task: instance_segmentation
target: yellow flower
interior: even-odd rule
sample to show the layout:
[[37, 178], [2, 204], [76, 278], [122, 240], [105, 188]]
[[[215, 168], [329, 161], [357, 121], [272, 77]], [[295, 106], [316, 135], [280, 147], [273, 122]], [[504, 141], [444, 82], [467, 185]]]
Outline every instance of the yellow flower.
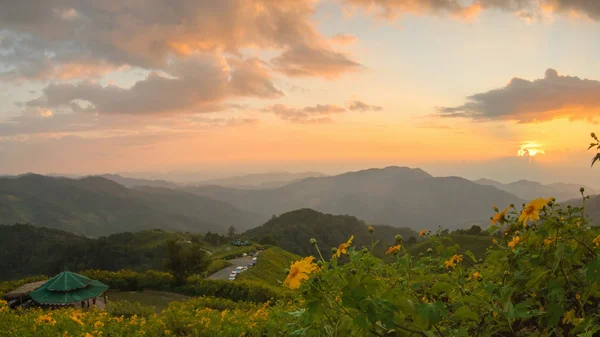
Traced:
[[419, 236], [425, 236], [426, 234], [426, 229], [424, 229], [419, 232]]
[[51, 316], [47, 315], [43, 315], [39, 317], [34, 321], [38, 324], [42, 324], [43, 323], [53, 325], [57, 324], [56, 323], [56, 322]]
[[569, 311], [563, 316], [562, 323], [565, 324], [573, 323], [576, 317], [575, 318], [575, 313], [574, 309], [572, 309]]
[[579, 302], [581, 302], [581, 296], [578, 292], [576, 295], [576, 300]]
[[80, 318], [81, 318], [81, 314], [77, 312], [73, 312], [75, 313], [71, 314], [70, 318], [78, 324], [80, 325], [84, 325]]
[[342, 255], [340, 254], [347, 254], [347, 250], [352, 242], [354, 238], [354, 236], [352, 235], [349, 240], [345, 243], [340, 244], [336, 252], [333, 256], [334, 257], [338, 258]]
[[473, 273], [473, 277], [477, 279], [481, 278], [481, 274], [477, 271]]
[[520, 238], [519, 236], [515, 236], [507, 245], [509, 245], [507, 246], [514, 249], [516, 245], [520, 242]]
[[559, 241], [557, 240], [561, 238], [559, 237], [552, 237], [550, 238], [544, 239], [544, 242], [543, 242], [545, 246], [549, 246], [554, 242]]
[[498, 241], [494, 238], [493, 240], [492, 238], [492, 243], [494, 244], [498, 244]]
[[599, 235], [594, 239], [593, 240], [594, 246], [597, 247], [600, 245], [600, 235]]
[[528, 221], [535, 221], [540, 219], [539, 212], [551, 199], [537, 198], [526, 205], [521, 214], [517, 222], [523, 223], [524, 226], [526, 226]]
[[96, 321], [94, 324], [94, 328], [100, 328], [104, 326], [103, 322], [99, 321]]
[[389, 247], [385, 254], [388, 255], [392, 254], [399, 251], [401, 247], [400, 245], [395, 245], [397, 246], [393, 246]]
[[461, 255], [454, 255], [448, 260], [444, 262], [446, 268], [455, 267], [456, 264], [461, 262], [463, 258], [463, 256]]
[[284, 282], [284, 285], [291, 289], [295, 289], [299, 288], [303, 280], [307, 280], [310, 274], [317, 269], [317, 264], [313, 263], [314, 257], [310, 256], [300, 260], [292, 263], [290, 267], [290, 271], [287, 277]]
[[88, 333], [87, 333], [83, 336], [86, 337], [94, 337], [92, 334]]
[[374, 227], [370, 225], [368, 227], [368, 231], [371, 233], [375, 232], [374, 231]]
[[491, 223], [495, 225], [499, 222], [503, 222], [506, 221], [506, 214], [510, 207], [506, 207], [501, 213], [495, 213], [493, 216], [491, 220]]

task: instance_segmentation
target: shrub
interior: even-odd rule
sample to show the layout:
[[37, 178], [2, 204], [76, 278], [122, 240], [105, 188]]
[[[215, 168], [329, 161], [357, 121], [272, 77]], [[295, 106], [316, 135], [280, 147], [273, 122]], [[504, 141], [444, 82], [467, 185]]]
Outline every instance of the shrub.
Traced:
[[244, 301], [260, 303], [282, 299], [291, 298], [291, 293], [287, 290], [274, 287], [264, 283], [247, 281], [237, 281], [233, 282], [220, 280], [205, 279], [198, 282], [177, 288], [174, 291], [190, 296], [210, 296], [218, 298], [225, 298], [234, 301]]
[[207, 268], [207, 275], [210, 275], [220, 270], [230, 266], [232, 265], [232, 263], [223, 259], [217, 259], [219, 260], [215, 260], [211, 261]]
[[24, 279], [12, 281], [8, 281], [0, 282], [0, 297], [1, 299], [4, 295], [4, 294], [9, 292], [25, 284], [40, 281], [49, 279], [48, 278], [48, 277], [41, 275], [40, 276], [36, 276], [30, 277]]
[[168, 290], [172, 289], [175, 279], [170, 273], [152, 270], [141, 272], [137, 272], [129, 270], [122, 270], [114, 272], [110, 271], [90, 270], [82, 271], [81, 274], [90, 278], [98, 280], [108, 285], [110, 288], [122, 290], [134, 291], [146, 289], [161, 290]]
[[298, 255], [285, 251], [282, 249], [277, 247], [273, 247], [267, 249], [260, 253], [258, 260], [256, 265], [236, 277], [236, 282], [245, 280], [252, 281], [263, 282], [269, 285], [281, 287], [283, 279], [286, 277], [284, 270], [290, 267], [291, 262], [300, 259]]
[[321, 270], [309, 258], [295, 264], [289, 276], [293, 288], [300, 283], [306, 310], [299, 315], [303, 331], [310, 331], [316, 335], [325, 335], [333, 328], [338, 335], [451, 336], [596, 336], [600, 330], [600, 230], [589, 226], [582, 208], [560, 208], [553, 199], [539, 199], [533, 201], [519, 210], [511, 206], [491, 217], [494, 223], [489, 232], [502, 231], [502, 239], [488, 237], [490, 247], [485, 255], [485, 259], [479, 259], [467, 251], [460, 255], [458, 245], [446, 246], [447, 237], [429, 236], [431, 247], [425, 254], [415, 256], [405, 251], [401, 236], [397, 238], [397, 244], [388, 249], [388, 254], [395, 257], [391, 264], [386, 264], [372, 255], [368, 249], [354, 250], [350, 242], [340, 245], [336, 254], [348, 256], [348, 262], [341, 265], [335, 257], [332, 261], [320, 260]]
[[111, 315], [119, 317], [119, 316], [130, 317], [134, 316], [134, 315], [142, 317], [150, 317], [155, 313], [155, 309], [153, 307], [141, 305], [139, 302], [119, 301], [110, 301], [106, 307], [106, 311]]

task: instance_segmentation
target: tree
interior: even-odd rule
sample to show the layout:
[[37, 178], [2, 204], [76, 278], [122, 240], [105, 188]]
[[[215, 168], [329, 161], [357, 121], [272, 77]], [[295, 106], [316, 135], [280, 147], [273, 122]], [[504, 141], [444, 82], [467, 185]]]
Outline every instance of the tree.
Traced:
[[263, 237], [259, 240], [259, 243], [262, 245], [277, 245], [277, 242], [275, 238], [272, 234], [270, 234]]
[[231, 226], [230, 226], [228, 230], [228, 236], [229, 238], [233, 238], [235, 236], [236, 232], [236, 231], [235, 227]]
[[183, 284], [186, 278], [191, 275], [200, 273], [207, 269], [209, 262], [206, 252], [198, 244], [182, 243], [175, 240], [169, 240], [167, 243], [167, 257], [166, 268], [174, 275], [177, 284]]
[[475, 235], [479, 235], [480, 234], [482, 230], [480, 226], [476, 225], [472, 225], [471, 228], [466, 231], [467, 234]]

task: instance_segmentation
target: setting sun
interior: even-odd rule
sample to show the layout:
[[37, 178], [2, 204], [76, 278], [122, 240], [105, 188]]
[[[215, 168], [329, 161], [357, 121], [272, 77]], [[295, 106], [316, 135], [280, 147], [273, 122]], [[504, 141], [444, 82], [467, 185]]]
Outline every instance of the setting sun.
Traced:
[[521, 145], [520, 148], [517, 153], [518, 156], [526, 156], [533, 157], [537, 155], [544, 155], [545, 153], [545, 149], [543, 149], [541, 144], [534, 142], [529, 142]]

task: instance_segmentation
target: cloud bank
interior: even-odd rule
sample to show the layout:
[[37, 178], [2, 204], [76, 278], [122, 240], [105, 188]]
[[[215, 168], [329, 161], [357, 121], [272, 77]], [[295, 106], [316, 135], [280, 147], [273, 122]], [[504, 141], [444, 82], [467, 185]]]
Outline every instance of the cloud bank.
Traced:
[[548, 121], [557, 118], [568, 118], [572, 120], [593, 120], [600, 116], [600, 81], [584, 79], [571, 76], [561, 76], [555, 69], [547, 69], [544, 78], [531, 81], [519, 78], [513, 78], [507, 86], [482, 93], [478, 93], [468, 97], [465, 104], [455, 107], [444, 107], [438, 108], [438, 115], [445, 117], [465, 117], [477, 120], [514, 120], [520, 123], [528, 123]]
[[0, 51], [0, 61], [10, 68], [0, 73], [3, 78], [37, 79], [58, 78], [78, 78], [103, 74], [111, 69], [124, 66], [158, 69], [166, 66], [170, 57], [185, 57], [193, 53], [206, 52], [226, 53], [239, 56], [246, 47], [272, 50], [282, 52], [273, 59], [278, 70], [290, 76], [318, 76], [331, 78], [356, 69], [359, 65], [344, 55], [331, 50], [328, 40], [314, 28], [311, 17], [314, 12], [315, 0], [191, 0], [171, 1], [165, 0], [123, 1], [117, 0], [95, 1], [73, 0], [21, 0], [0, 2]]
[[553, 13], [570, 15], [575, 13], [586, 16], [593, 20], [600, 20], [600, 4], [594, 0], [475, 0], [471, 1], [455, 0], [340, 0], [346, 5], [369, 10], [375, 10], [377, 16], [389, 19], [404, 14], [430, 14], [442, 16], [448, 15], [460, 18], [470, 18], [485, 10], [499, 10], [512, 13], [518, 16], [529, 19], [539, 17], [545, 14]]

